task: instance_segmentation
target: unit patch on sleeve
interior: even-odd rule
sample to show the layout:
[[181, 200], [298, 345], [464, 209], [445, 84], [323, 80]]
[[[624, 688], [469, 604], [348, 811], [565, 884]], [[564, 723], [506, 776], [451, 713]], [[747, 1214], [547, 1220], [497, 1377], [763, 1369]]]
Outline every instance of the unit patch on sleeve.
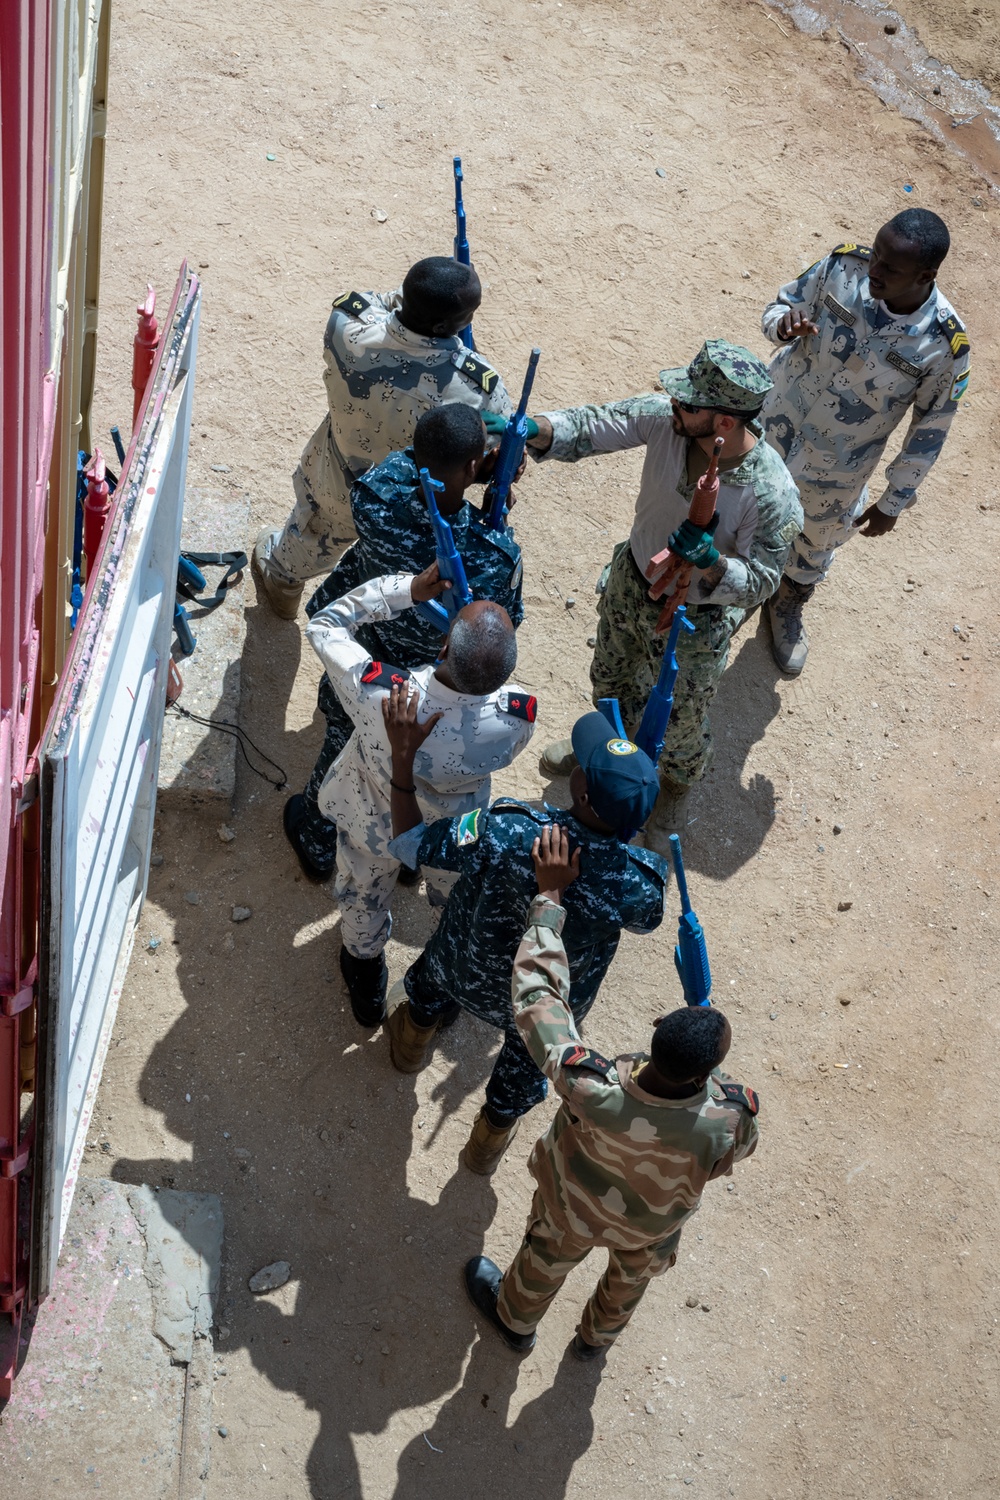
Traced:
[[579, 1044], [574, 1044], [568, 1048], [561, 1060], [562, 1067], [588, 1069], [606, 1078], [615, 1064], [600, 1054]]
[[478, 826], [481, 810], [477, 808], [459, 818], [456, 834], [456, 842], [459, 848], [474, 844], [479, 838], [479, 830]]
[[757, 1115], [759, 1108], [759, 1100], [755, 1091], [748, 1086], [733, 1081], [725, 1082], [720, 1081], [720, 1085], [728, 1101], [738, 1104], [747, 1109], [751, 1115]]
[[949, 399], [951, 402], [958, 403], [966, 393], [968, 387], [970, 376], [970, 369], [966, 368], [964, 372], [955, 377], [950, 392]]
[[372, 305], [367, 299], [355, 291], [351, 291], [334, 300], [333, 308], [347, 312], [356, 317], [360, 317]]
[[483, 360], [468, 350], [455, 350], [451, 358], [456, 368], [487, 395], [493, 391], [499, 379], [498, 373]]
[[394, 685], [401, 685], [409, 679], [410, 674], [407, 670], [372, 660], [362, 673], [361, 682], [369, 686], [383, 687], [389, 689]]
[[537, 701], [534, 696], [523, 693], [503, 690], [498, 695], [498, 705], [501, 710], [531, 723], [535, 723], [537, 708]]

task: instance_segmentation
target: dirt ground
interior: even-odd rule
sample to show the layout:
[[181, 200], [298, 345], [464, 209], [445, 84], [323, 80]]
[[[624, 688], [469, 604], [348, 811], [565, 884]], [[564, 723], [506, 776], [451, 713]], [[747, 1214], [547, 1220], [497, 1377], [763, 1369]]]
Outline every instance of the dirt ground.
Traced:
[[[783, 33], [760, 4], [696, 0], [685, 6], [513, 0], [501, 10], [449, 1], [261, 6], [242, 0], [157, 7], [115, 0], [102, 306], [100, 430], [126, 415], [134, 304], [148, 275], [166, 296], [185, 253], [205, 279], [191, 478], [249, 489], [258, 522], [286, 515], [293, 463], [323, 410], [321, 335], [333, 295], [396, 285], [413, 259], [451, 250], [450, 156], [464, 155], [470, 240], [487, 289], [476, 338], [515, 387], [532, 343], [543, 346], [535, 407], [631, 394], [721, 334], [763, 350], [758, 313], [778, 285], [841, 239], [865, 240], [906, 202], [937, 208], [954, 234], [943, 283], [971, 330], [974, 387], [916, 510], [885, 540], [854, 542], [811, 607], [812, 656], [802, 680], [782, 680], [757, 619], [743, 631], [715, 707], [717, 766], [698, 792], [686, 855], [713, 962], [716, 999], [734, 1021], [733, 1073], [761, 1089], [763, 1142], [754, 1161], [708, 1192], [674, 1271], [655, 1284], [602, 1374], [564, 1354], [597, 1265], [574, 1273], [523, 1363], [477, 1329], [458, 1282], [463, 1261], [482, 1248], [503, 1263], [518, 1243], [531, 1191], [523, 1163], [551, 1108], [536, 1111], [493, 1180], [473, 1179], [456, 1162], [490, 1066], [494, 1035], [463, 1017], [415, 1082], [392, 1072], [383, 1040], [355, 1029], [336, 968], [337, 918], [327, 891], [304, 883], [280, 832], [282, 796], [242, 771], [231, 845], [217, 838], [218, 816], [162, 811], [151, 888], [93, 1124], [92, 1171], [223, 1195], [226, 1255], [210, 1500], [636, 1496], [986, 1498], [997, 1494], [997, 1173], [986, 1159], [997, 1090], [997, 648], [994, 620], [998, 445], [988, 397], [998, 378], [996, 201], [968, 168], [860, 86], [843, 46]], [[596, 575], [630, 522], [639, 456], [533, 470], [515, 516], [527, 580], [519, 675], [540, 697], [537, 745], [562, 735], [585, 701]], [[243, 722], [300, 786], [318, 749], [317, 668], [299, 628], [250, 608]], [[612, 1052], [642, 1043], [664, 1004], [678, 1003], [671, 916], [653, 939], [626, 938], [588, 1027], [592, 1045]], [[976, 69], [984, 56], [956, 7], [911, 0], [912, 16], [943, 60]], [[422, 895], [402, 891], [388, 960], [398, 976], [430, 931]], [[270, 1298], [252, 1299], [246, 1277], [278, 1256], [291, 1261], [293, 1282]], [[532, 798], [546, 791], [530, 752], [498, 788]], [[251, 906], [252, 920], [232, 926], [232, 904]]]

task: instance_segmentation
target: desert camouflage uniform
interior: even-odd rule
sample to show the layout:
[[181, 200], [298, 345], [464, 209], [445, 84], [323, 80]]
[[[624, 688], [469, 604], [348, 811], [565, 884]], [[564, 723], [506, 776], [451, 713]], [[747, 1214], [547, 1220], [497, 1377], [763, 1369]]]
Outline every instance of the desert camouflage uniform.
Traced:
[[774, 386], [763, 411], [769, 443], [783, 456], [799, 488], [806, 520], [785, 567], [786, 576], [801, 584], [815, 584], [827, 575], [836, 550], [854, 533], [854, 523], [870, 504], [867, 483], [879, 464], [888, 438], [912, 408], [911, 423], [901, 451], [887, 469], [888, 485], [877, 505], [887, 515], [896, 516], [915, 503], [917, 489], [940, 453], [969, 379], [969, 342], [962, 324], [936, 286], [919, 310], [904, 316], [893, 315], [869, 292], [869, 248], [846, 243], [782, 288], [762, 316], [762, 329], [772, 343], [780, 343], [776, 326], [790, 308], [818, 324], [820, 333], [786, 343], [769, 366]]
[[547, 1096], [546, 1078], [530, 1057], [514, 1022], [510, 999], [512, 964], [522, 938], [535, 878], [531, 847], [545, 825], [558, 821], [568, 832], [571, 851], [582, 848], [581, 873], [566, 891], [566, 944], [570, 979], [568, 1004], [578, 1027], [587, 1016], [618, 947], [622, 929], [641, 934], [656, 930], [662, 919], [668, 865], [659, 855], [587, 828], [568, 812], [546, 805], [543, 812], [514, 800], [501, 799], [484, 812], [415, 828], [395, 839], [390, 848], [402, 863], [459, 874], [436, 931], [404, 979], [412, 1019], [419, 1027], [435, 1024], [455, 1002], [504, 1033], [504, 1043], [487, 1085], [486, 1098], [492, 1124], [511, 1123]]
[[[391, 752], [385, 733], [381, 704], [394, 682], [408, 682], [418, 695], [421, 721], [440, 709], [444, 715], [416, 753], [413, 777], [421, 813], [425, 821], [453, 817], [489, 804], [491, 774], [509, 765], [527, 744], [534, 727], [535, 699], [512, 684], [489, 695], [460, 695], [437, 679], [430, 664], [410, 672], [376, 660], [353, 636], [360, 627], [390, 620], [411, 607], [412, 576], [396, 575], [367, 582], [316, 614], [305, 631], [355, 727], [348, 743], [327, 774], [318, 796], [321, 813], [338, 826], [335, 893], [341, 908], [343, 945], [357, 958], [377, 957], [392, 931], [389, 908], [399, 866], [390, 851], [391, 829], [390, 792]], [[448, 877], [440, 886], [442, 901], [452, 882]]]
[[[307, 603], [306, 612], [310, 617], [363, 582], [392, 573], [418, 574], [431, 564], [436, 554], [435, 536], [418, 483], [418, 471], [412, 449], [394, 453], [352, 486], [351, 508], [358, 539]], [[487, 528], [479, 510], [467, 503], [448, 519], [474, 600], [489, 599], [505, 608], [516, 628], [523, 619], [521, 553], [511, 530], [500, 532]], [[318, 705], [328, 724], [323, 745], [304, 792], [305, 810], [296, 837], [310, 858], [322, 866], [332, 858], [336, 845], [336, 828], [320, 812], [317, 799], [327, 772], [348, 741], [354, 727], [325, 673], [318, 690]], [[374, 658], [409, 670], [435, 660], [443, 640], [439, 632], [413, 609], [395, 619], [359, 627], [355, 638]]]
[[402, 304], [401, 290], [389, 293], [346, 293], [335, 302], [324, 335], [325, 380], [329, 410], [307, 445], [292, 479], [296, 503], [284, 527], [268, 546], [268, 568], [287, 583], [298, 583], [329, 570], [341, 550], [355, 537], [349, 495], [354, 481], [393, 451], [407, 447], [419, 416], [434, 407], [456, 401], [508, 417], [513, 409], [501, 378], [482, 356], [466, 348], [458, 335], [448, 338], [423, 337], [404, 327], [397, 314]]
[[535, 897], [514, 967], [512, 1006], [530, 1053], [564, 1099], [546, 1135], [535, 1144], [528, 1166], [537, 1184], [524, 1242], [501, 1282], [497, 1309], [505, 1324], [517, 1334], [531, 1334], [571, 1270], [597, 1245], [609, 1250], [609, 1266], [584, 1309], [579, 1331], [590, 1345], [610, 1345], [629, 1321], [650, 1280], [675, 1264], [682, 1226], [697, 1210], [705, 1185], [751, 1154], [758, 1140], [755, 1094], [717, 1069], [698, 1094], [678, 1102], [648, 1094], [635, 1082], [647, 1056], [622, 1056], [611, 1062], [582, 1047], [568, 1006], [569, 968], [561, 935], [566, 912], [543, 897]]
[[[687, 476], [688, 439], [673, 432], [670, 398], [651, 393], [602, 406], [588, 406], [546, 414], [553, 425], [554, 441], [544, 458], [566, 461], [643, 445], [647, 448], [631, 537], [615, 549], [610, 575], [599, 607], [600, 618], [591, 674], [595, 703], [604, 696], [618, 697], [626, 732], [635, 731], [657, 675], [667, 636], [654, 633], [664, 600], [650, 601], [643, 571], [652, 556], [666, 547], [670, 535], [687, 516], [695, 485]], [[719, 471], [718, 524], [713, 540], [727, 566], [720, 583], [708, 592], [699, 586], [704, 573], [694, 572], [686, 605], [696, 633], [678, 639], [679, 673], [672, 715], [659, 765], [675, 781], [685, 785], [699, 780], [711, 764], [712, 742], [707, 712], [727, 662], [730, 639], [746, 610], [769, 598], [779, 585], [789, 546], [803, 524], [795, 486], [784, 465], [750, 423], [758, 442], [736, 467]]]

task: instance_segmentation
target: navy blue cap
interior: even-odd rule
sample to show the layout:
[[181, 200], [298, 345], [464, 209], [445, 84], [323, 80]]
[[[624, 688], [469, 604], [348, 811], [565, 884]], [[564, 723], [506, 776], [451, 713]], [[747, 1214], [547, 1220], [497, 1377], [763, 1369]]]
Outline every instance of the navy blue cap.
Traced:
[[595, 813], [621, 835], [631, 837], [648, 819], [659, 793], [659, 779], [655, 764], [632, 741], [617, 737], [602, 713], [594, 711], [578, 720], [572, 729], [572, 746], [578, 762], [586, 776], [588, 798]]

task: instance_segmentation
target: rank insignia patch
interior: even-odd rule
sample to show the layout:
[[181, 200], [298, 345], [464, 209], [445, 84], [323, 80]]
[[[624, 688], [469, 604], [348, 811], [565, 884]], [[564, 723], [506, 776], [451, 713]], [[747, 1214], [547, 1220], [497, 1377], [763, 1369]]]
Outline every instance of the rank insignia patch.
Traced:
[[390, 688], [394, 685], [401, 685], [409, 679], [410, 674], [407, 670], [372, 660], [362, 673], [361, 680], [365, 685]]
[[359, 316], [371, 306], [370, 302], [359, 293], [351, 291], [344, 294], [333, 302], [333, 307], [347, 312], [355, 316]]

